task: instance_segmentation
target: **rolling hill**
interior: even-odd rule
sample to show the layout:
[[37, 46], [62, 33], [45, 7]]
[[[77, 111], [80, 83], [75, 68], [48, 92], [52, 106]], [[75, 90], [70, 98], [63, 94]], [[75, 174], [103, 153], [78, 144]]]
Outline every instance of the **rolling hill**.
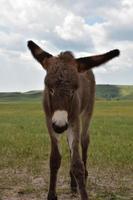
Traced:
[[[127, 100], [133, 100], [133, 86], [123, 85], [122, 86], [116, 85], [97, 85], [96, 88], [96, 99], [117, 100], [122, 100], [120, 99]], [[30, 91], [22, 93], [20, 92], [0, 92], [0, 101], [16, 101], [40, 100], [42, 99], [42, 91], [38, 91], [40, 90], [36, 91]]]
[[107, 100], [114, 99], [118, 99], [116, 100], [122, 99], [129, 100], [133, 100], [133, 85], [97, 85], [96, 88], [96, 98], [109, 99]]

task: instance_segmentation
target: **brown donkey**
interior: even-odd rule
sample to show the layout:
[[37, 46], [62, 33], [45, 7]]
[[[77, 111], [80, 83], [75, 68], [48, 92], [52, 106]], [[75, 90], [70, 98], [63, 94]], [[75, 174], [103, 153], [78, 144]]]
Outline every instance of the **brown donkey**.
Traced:
[[[45, 83], [44, 98], [43, 104], [46, 115], [47, 126], [51, 141], [50, 169], [50, 182], [48, 196], [48, 200], [57, 200], [56, 187], [57, 173], [61, 163], [61, 156], [59, 151], [58, 142], [58, 135], [64, 133], [62, 132], [67, 131], [67, 135], [68, 143], [70, 148], [71, 156], [71, 166], [70, 170], [71, 182], [71, 187], [72, 191], [77, 191], [77, 185], [81, 196], [81, 200], [88, 200], [88, 197], [86, 189], [86, 181], [88, 173], [86, 167], [87, 155], [87, 151], [89, 143], [89, 128], [93, 110], [95, 93], [95, 81], [93, 73], [91, 70], [92, 67], [98, 66], [112, 59], [120, 54], [119, 50], [113, 50], [104, 54], [94, 56], [75, 59], [71, 52], [62, 52], [59, 56], [55, 57], [41, 49], [39, 46], [32, 41], [28, 41], [28, 46], [33, 56], [42, 66], [47, 72], [45, 79]], [[82, 159], [81, 159], [79, 151], [80, 140], [81, 141], [82, 153]], [[80, 116], [82, 121], [82, 132], [80, 137]]]

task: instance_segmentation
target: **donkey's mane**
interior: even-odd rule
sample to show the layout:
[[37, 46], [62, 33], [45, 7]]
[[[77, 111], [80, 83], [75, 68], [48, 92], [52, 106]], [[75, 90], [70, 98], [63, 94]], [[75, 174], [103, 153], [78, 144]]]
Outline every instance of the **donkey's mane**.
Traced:
[[66, 52], [61, 52], [58, 57], [62, 60], [66, 62], [68, 62], [74, 59], [74, 57], [73, 53], [69, 51], [64, 51]]

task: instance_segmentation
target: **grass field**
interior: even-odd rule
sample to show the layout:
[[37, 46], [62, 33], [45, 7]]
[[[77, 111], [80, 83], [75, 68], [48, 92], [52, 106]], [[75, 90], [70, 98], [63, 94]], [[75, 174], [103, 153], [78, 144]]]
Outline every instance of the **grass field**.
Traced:
[[[1, 102], [0, 105], [0, 180], [0, 199], [5, 200], [29, 200], [33, 199], [39, 200], [46, 199], [48, 184], [49, 171], [48, 164], [49, 151], [50, 151], [49, 139], [45, 123], [45, 118], [43, 114], [41, 102], [37, 101], [19, 101], [17, 102]], [[88, 182], [88, 191], [90, 191], [91, 200], [124, 200], [133, 199], [133, 195], [132, 191], [133, 185], [133, 108], [133, 101], [97, 101], [95, 105], [95, 109], [91, 127], [91, 143], [88, 156], [89, 161], [88, 164], [89, 175]], [[71, 197], [69, 189], [69, 152], [66, 140], [65, 132], [60, 141], [60, 148], [63, 156], [61, 169], [59, 174], [58, 185], [58, 193], [59, 199], [67, 200], [72, 199], [78, 199], [78, 197]]]

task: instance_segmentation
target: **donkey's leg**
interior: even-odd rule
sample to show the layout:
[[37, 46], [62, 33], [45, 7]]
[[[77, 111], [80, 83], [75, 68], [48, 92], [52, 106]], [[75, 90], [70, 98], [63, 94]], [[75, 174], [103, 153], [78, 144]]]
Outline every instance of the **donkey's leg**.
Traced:
[[74, 144], [73, 155], [72, 157], [71, 170], [74, 176], [75, 177], [78, 184], [79, 190], [81, 196], [81, 200], [88, 200], [88, 197], [86, 189], [85, 178], [85, 172], [84, 165], [81, 159], [79, 153], [79, 149], [77, 148], [79, 148], [77, 144]]
[[81, 200], [88, 200], [88, 197], [85, 184], [85, 172], [84, 165], [80, 157], [79, 148], [79, 139], [80, 141], [79, 132], [79, 119], [78, 121], [75, 125], [75, 127], [72, 127], [73, 138], [72, 147], [72, 151], [71, 149], [72, 154], [71, 163], [71, 171], [74, 176], [75, 177], [78, 184], [81, 197]]
[[85, 170], [85, 179], [87, 183], [88, 172], [87, 169], [87, 153], [89, 145], [90, 139], [89, 134], [89, 130], [88, 130], [89, 128], [91, 116], [87, 113], [84, 113], [82, 116], [82, 128], [81, 139], [82, 155], [82, 160], [84, 164]]
[[58, 147], [58, 140], [55, 138], [51, 138], [51, 148], [50, 163], [50, 180], [49, 189], [48, 196], [48, 200], [57, 200], [56, 189], [57, 173], [61, 163], [61, 157]]
[[[70, 158], [72, 158], [72, 149], [73, 137], [73, 133], [71, 128], [68, 128], [67, 133], [67, 140], [69, 145], [70, 153]], [[70, 181], [71, 191], [75, 193], [77, 192], [77, 183], [75, 178], [70, 168], [70, 177], [71, 181], [70, 179], [71, 183]]]

